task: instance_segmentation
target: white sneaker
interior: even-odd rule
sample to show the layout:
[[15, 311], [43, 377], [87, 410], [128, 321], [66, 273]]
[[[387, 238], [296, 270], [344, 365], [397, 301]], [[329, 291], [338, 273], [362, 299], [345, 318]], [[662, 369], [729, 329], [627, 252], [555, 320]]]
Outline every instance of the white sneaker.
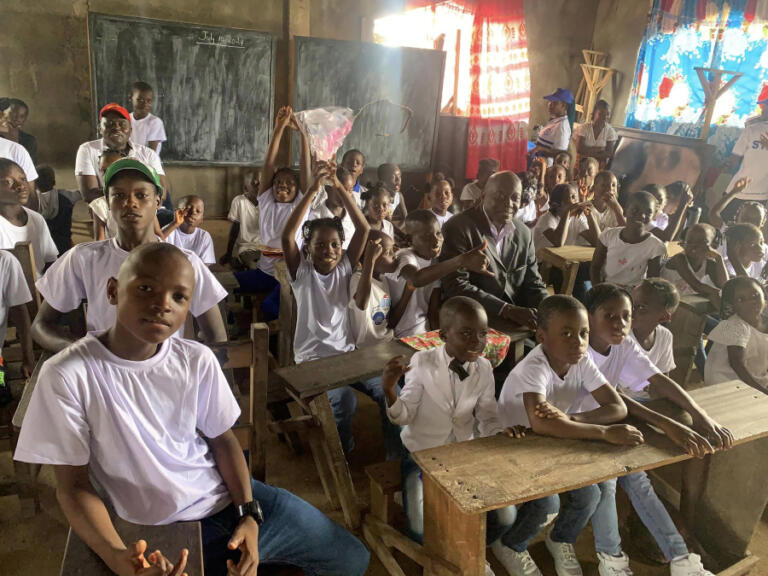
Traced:
[[616, 557], [605, 553], [598, 552], [597, 555], [599, 561], [598, 570], [600, 576], [632, 576], [632, 572], [629, 565], [629, 559], [627, 555], [622, 552], [620, 557]]
[[714, 576], [711, 572], [705, 569], [702, 564], [700, 556], [696, 554], [691, 553], [686, 556], [672, 560], [670, 563], [670, 568], [671, 576]]
[[545, 544], [551, 555], [554, 561], [555, 568], [558, 576], [583, 576], [582, 570], [572, 544], [556, 542], [552, 541], [548, 532], [545, 540]]
[[511, 576], [542, 576], [541, 572], [530, 555], [528, 551], [518, 552], [502, 544], [500, 539], [490, 546], [494, 554]]
[[490, 564], [487, 562], [486, 561], [485, 570], [485, 576], [495, 576], [495, 574], [491, 568]]

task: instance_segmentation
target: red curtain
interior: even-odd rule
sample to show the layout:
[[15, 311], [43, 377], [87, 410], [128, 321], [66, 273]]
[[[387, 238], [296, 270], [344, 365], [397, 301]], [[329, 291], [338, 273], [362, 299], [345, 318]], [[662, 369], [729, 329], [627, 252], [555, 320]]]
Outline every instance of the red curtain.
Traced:
[[527, 146], [527, 126], [530, 108], [530, 81], [527, 51], [527, 40], [522, 0], [476, 0], [475, 5], [475, 14], [470, 52], [472, 82], [466, 172], [466, 177], [475, 178], [479, 160], [483, 158], [497, 158], [502, 170], [520, 171], [525, 169]]

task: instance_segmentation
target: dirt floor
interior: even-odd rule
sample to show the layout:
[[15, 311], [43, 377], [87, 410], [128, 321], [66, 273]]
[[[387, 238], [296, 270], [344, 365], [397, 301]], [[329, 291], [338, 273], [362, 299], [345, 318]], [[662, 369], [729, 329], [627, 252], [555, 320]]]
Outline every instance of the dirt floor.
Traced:
[[[56, 503], [52, 470], [44, 466], [41, 476], [42, 490], [42, 512], [30, 520], [21, 519], [19, 500], [14, 496], [0, 498], [0, 576], [34, 576], [58, 574], [67, 534], [67, 525]], [[330, 510], [326, 502], [309, 452], [296, 456], [284, 445], [271, 436], [268, 448], [268, 481], [290, 490], [329, 514], [336, 521], [342, 522], [341, 512]], [[375, 424], [379, 418], [377, 408], [366, 398], [361, 396], [355, 430], [357, 445], [371, 448], [353, 452], [349, 459], [360, 499], [367, 503], [368, 497], [364, 466], [383, 460], [384, 454], [380, 431]], [[751, 543], [751, 552], [765, 558], [751, 571], [754, 576], [768, 576], [768, 522], [762, 521]], [[660, 576], [668, 574], [668, 567], [653, 564], [643, 559], [632, 542], [625, 538], [624, 547], [632, 559], [631, 566], [636, 576]], [[581, 536], [577, 544], [577, 550], [586, 576], [598, 575], [591, 531], [587, 530]], [[540, 538], [531, 546], [531, 553], [546, 576], [555, 576], [554, 567]], [[5, 451], [0, 454], [0, 481], [10, 479], [12, 472], [11, 456], [6, 446], [0, 446]], [[388, 573], [373, 556], [368, 574], [372, 576], [384, 576]], [[406, 574], [415, 576], [421, 573], [418, 567], [404, 560], [402, 564]], [[627, 513], [629, 503], [620, 491], [619, 510]], [[492, 557], [491, 561], [497, 575], [506, 575], [504, 570]]]

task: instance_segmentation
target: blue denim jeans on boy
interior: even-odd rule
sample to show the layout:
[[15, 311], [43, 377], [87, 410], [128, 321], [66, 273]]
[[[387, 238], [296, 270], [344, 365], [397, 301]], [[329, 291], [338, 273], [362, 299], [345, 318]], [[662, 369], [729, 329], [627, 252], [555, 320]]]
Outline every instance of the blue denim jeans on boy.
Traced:
[[[688, 554], [688, 548], [666, 509], [656, 494], [646, 473], [639, 472], [619, 478], [618, 483], [628, 495], [636, 512], [655, 540], [668, 561]], [[602, 493], [600, 502], [592, 518], [596, 551], [616, 556], [621, 553], [621, 542], [615, 498], [617, 479], [600, 484]]]
[[265, 321], [275, 320], [279, 314], [280, 290], [280, 286], [276, 278], [258, 269], [252, 270], [236, 271], [234, 273], [239, 285], [239, 291], [250, 293], [270, 293], [262, 302], [261, 308]]
[[560, 510], [550, 535], [550, 539], [555, 542], [574, 544], [582, 531], [592, 517], [600, 501], [601, 491], [597, 484], [566, 492], [568, 499], [566, 504], [560, 506]]
[[[367, 548], [355, 537], [311, 505], [287, 491], [252, 480], [253, 497], [260, 502], [265, 520], [259, 531], [258, 545], [261, 564], [278, 564], [295, 566], [301, 569], [308, 575], [340, 576], [361, 576], [366, 572], [370, 558]], [[205, 576], [227, 576], [227, 559], [239, 561], [240, 551], [229, 551], [227, 544], [239, 521], [235, 508], [231, 505], [220, 512], [201, 521]]]
[[[328, 392], [329, 399], [344, 452], [348, 454], [354, 447], [354, 439], [352, 431], [352, 421], [357, 409], [358, 401], [354, 391], [357, 390], [367, 395], [378, 405], [382, 424], [382, 428], [387, 460], [398, 459], [402, 454], [402, 444], [400, 440], [401, 427], [390, 422], [387, 416], [385, 395], [381, 384], [382, 378], [379, 376], [344, 387], [337, 388]], [[395, 392], [399, 393], [400, 387], [398, 386]]]

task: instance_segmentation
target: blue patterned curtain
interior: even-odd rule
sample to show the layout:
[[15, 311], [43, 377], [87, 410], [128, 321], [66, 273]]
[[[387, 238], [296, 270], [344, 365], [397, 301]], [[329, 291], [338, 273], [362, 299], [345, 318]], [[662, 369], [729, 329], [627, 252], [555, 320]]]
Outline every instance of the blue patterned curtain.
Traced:
[[648, 24], [640, 49], [625, 124], [629, 127], [699, 139], [704, 121], [704, 93], [694, 67], [715, 68], [743, 73], [742, 77], [717, 102], [708, 139], [721, 159], [728, 155], [748, 118], [760, 113], [756, 102], [761, 94], [768, 95], [768, 0], [654, 0]]

